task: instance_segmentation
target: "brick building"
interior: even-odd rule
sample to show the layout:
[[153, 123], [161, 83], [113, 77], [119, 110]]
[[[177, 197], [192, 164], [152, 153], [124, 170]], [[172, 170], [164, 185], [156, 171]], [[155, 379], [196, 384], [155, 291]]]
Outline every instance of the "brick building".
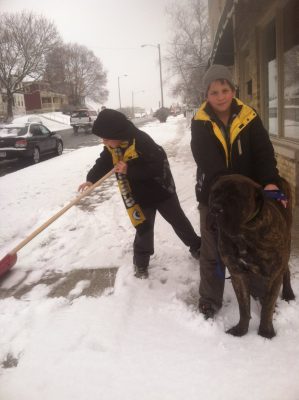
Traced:
[[238, 84], [238, 95], [241, 100], [257, 109], [270, 133], [270, 137], [274, 147], [281, 175], [287, 178], [291, 184], [296, 205], [299, 205], [299, 0], [209, 0], [209, 19], [213, 43], [211, 58], [211, 63], [221, 63], [230, 67]]
[[52, 91], [48, 82], [41, 81], [37, 82], [23, 82], [25, 103], [27, 113], [38, 112], [42, 112], [61, 111], [68, 104], [68, 100], [66, 95]]

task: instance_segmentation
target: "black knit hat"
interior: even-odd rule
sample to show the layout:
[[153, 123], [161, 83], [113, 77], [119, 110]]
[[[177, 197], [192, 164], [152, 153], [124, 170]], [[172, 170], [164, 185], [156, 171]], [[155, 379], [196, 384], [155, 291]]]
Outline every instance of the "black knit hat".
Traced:
[[131, 136], [131, 129], [133, 125], [127, 118], [124, 114], [115, 110], [111, 109], [105, 109], [99, 113], [95, 121], [92, 129], [92, 133], [102, 138], [113, 140], [128, 140]]

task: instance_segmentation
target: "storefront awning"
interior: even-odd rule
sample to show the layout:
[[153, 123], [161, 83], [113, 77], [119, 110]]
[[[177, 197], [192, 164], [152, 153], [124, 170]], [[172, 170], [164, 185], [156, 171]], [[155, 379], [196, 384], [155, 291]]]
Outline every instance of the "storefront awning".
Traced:
[[215, 37], [211, 54], [210, 59], [210, 65], [215, 63], [227, 65], [229, 66], [234, 64], [234, 51], [233, 28], [232, 15], [233, 15], [235, 7], [239, 0], [227, 0], [220, 19]]

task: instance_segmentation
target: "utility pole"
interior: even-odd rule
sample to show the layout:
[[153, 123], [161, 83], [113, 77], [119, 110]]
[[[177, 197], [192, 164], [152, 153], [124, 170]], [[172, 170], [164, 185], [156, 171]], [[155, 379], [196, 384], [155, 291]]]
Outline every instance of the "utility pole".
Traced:
[[129, 75], [125, 74], [124, 75], [118, 76], [118, 85], [119, 101], [119, 107], [121, 111], [121, 99], [120, 84], [120, 78], [122, 77], [126, 77]]
[[[148, 47], [146, 46], [155, 47], [158, 49], [159, 62], [160, 82], [161, 100], [161, 107], [164, 107], [164, 103], [163, 88], [162, 71], [161, 53], [161, 49], [160, 44], [155, 45], [151, 44], [144, 44], [140, 46], [143, 47]], [[160, 107], [160, 104], [159, 105]]]
[[160, 44], [156, 45], [158, 46], [159, 59], [160, 75], [160, 81], [161, 97], [161, 106], [164, 107], [163, 89], [162, 72], [161, 55], [161, 53]]

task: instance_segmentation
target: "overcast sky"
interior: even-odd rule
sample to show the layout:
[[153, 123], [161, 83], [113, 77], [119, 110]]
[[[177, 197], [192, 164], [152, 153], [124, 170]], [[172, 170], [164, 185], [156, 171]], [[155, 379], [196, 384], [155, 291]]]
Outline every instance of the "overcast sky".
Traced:
[[[118, 83], [118, 77], [126, 74], [129, 76], [120, 78], [121, 100], [122, 106], [131, 106], [132, 100], [132, 92], [134, 92], [134, 102], [135, 106], [158, 108], [160, 99], [160, 89], [158, 55], [158, 47], [149, 47], [141, 48], [141, 44], [161, 44], [162, 57], [171, 36], [170, 22], [165, 12], [165, 6], [173, 1], [169, 0], [35, 0], [0, 0], [1, 12], [7, 11], [14, 12], [26, 9], [45, 16], [54, 22], [65, 42], [76, 42], [86, 46], [90, 49], [101, 59], [108, 74], [108, 82], [109, 98], [105, 105], [114, 108], [119, 107]], [[169, 107], [174, 100], [168, 97], [169, 87], [164, 86], [164, 104]], [[162, 71], [166, 70], [165, 66], [162, 62]]]

